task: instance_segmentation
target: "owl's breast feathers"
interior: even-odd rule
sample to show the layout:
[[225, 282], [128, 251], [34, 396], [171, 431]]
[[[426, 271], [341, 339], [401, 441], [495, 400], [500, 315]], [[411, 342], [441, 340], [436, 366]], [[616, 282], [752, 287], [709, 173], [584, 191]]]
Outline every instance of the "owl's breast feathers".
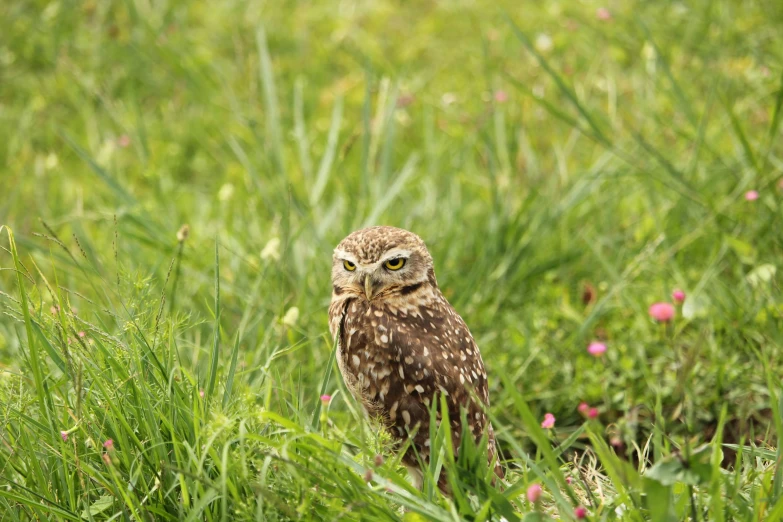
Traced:
[[491, 453], [494, 457], [494, 435], [483, 409], [489, 406], [487, 375], [477, 346], [467, 326], [436, 287], [426, 284], [407, 295], [393, 295], [381, 300], [369, 302], [358, 296], [334, 296], [330, 309], [330, 330], [338, 339], [338, 360], [341, 372], [349, 388], [372, 414], [380, 414], [392, 433], [401, 439], [414, 432], [413, 441], [419, 454], [426, 458], [429, 452], [429, 406], [437, 395], [446, 395], [455, 448], [459, 447], [460, 425], [460, 408], [465, 408], [472, 433], [478, 440], [486, 429], [489, 439]]

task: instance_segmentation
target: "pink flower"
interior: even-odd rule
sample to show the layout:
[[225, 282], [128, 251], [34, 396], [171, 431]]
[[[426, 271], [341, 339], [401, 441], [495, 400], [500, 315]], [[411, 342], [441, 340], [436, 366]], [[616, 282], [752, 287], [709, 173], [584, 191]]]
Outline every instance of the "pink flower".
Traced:
[[588, 418], [593, 419], [597, 418], [599, 414], [598, 409], [595, 407], [590, 407], [587, 413]]
[[332, 398], [330, 395], [326, 394], [325, 394], [320, 397], [321, 402], [324, 404], [324, 405], [329, 403], [330, 402]]
[[659, 322], [667, 322], [673, 319], [675, 315], [675, 310], [674, 306], [669, 303], [659, 302], [651, 305], [649, 309], [649, 315], [655, 320]]
[[199, 391], [199, 395], [202, 399], [205, 395], [205, 393], [203, 389], [200, 389]]
[[599, 20], [606, 21], [611, 20], [612, 16], [610, 12], [607, 8], [603, 7], [596, 9], [596, 16]]
[[587, 510], [584, 506], [579, 506], [574, 509], [574, 515], [577, 519], [581, 520], [586, 518], [587, 516]]
[[66, 431], [60, 431], [60, 434], [63, 441], [67, 441], [68, 437], [68, 432]]
[[591, 342], [587, 349], [588, 352], [595, 357], [598, 357], [605, 353], [607, 348], [605, 344], [600, 342], [595, 341]]
[[131, 144], [131, 140], [129, 136], [125, 134], [122, 134], [117, 140], [117, 144], [122, 148], [126, 148]]
[[686, 295], [684, 291], [680, 289], [675, 289], [672, 294], [673, 299], [678, 303], [682, 303], [685, 299]]
[[396, 103], [397, 107], [402, 108], [406, 107], [412, 104], [415, 100], [414, 94], [405, 93], [407, 94], [401, 94], [397, 99]]
[[550, 429], [554, 427], [555, 421], [556, 420], [553, 414], [551, 413], [547, 413], [544, 415], [544, 419], [541, 424], [541, 427], [545, 429]]
[[496, 90], [494, 94], [494, 98], [496, 102], [501, 103], [505, 103], [508, 99], [508, 94], [503, 90]]
[[542, 489], [540, 485], [536, 484], [533, 484], [528, 487], [526, 492], [526, 496], [529, 502], [534, 503], [534, 504], [538, 502], [540, 498], [542, 493]]
[[79, 331], [78, 333], [79, 337], [84, 338], [86, 335], [87, 334], [83, 331]]
[[581, 402], [578, 406], [577, 411], [582, 414], [586, 414], [589, 409], [589, 405], [585, 402]]
[[571, 476], [567, 476], [566, 479], [565, 478], [567, 484], [571, 485], [573, 481], [572, 477]]
[[751, 190], [746, 192], [744, 198], [748, 201], [754, 201], [758, 199], [759, 197], [759, 193], [755, 190]]
[[114, 449], [114, 444], [112, 439], [108, 439], [103, 443], [103, 447], [109, 451]]
[[111, 464], [111, 459], [108, 454], [105, 453], [101, 455], [104, 462], [107, 466], [110, 466]]

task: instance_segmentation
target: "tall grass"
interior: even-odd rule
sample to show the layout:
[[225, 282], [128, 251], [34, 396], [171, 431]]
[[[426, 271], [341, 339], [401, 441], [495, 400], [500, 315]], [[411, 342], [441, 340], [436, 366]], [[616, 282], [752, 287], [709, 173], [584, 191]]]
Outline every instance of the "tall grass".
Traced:
[[[783, 514], [778, 434], [783, 428], [781, 385], [780, 208], [783, 9], [767, 3], [700, 0], [687, 5], [640, 2], [607, 5], [608, 19], [598, 4], [443, 3], [438, 5], [352, 2], [245, 4], [229, 2], [207, 4], [7, 2], [0, 5], [0, 29], [2, 164], [0, 307], [0, 520], [574, 520], [576, 506], [585, 506], [590, 520], [779, 520]], [[432, 435], [432, 459], [421, 491], [412, 487], [389, 439], [350, 396], [339, 377], [326, 322], [332, 247], [352, 229], [377, 222], [412, 229], [428, 241], [442, 290], [470, 325], [488, 367], [492, 416], [508, 475], [496, 482], [478, 447], [451, 448], [448, 427]], [[646, 310], [679, 287], [688, 293], [673, 323], [656, 324]], [[545, 495], [533, 506], [524, 496], [531, 483], [542, 484]], [[432, 479], [444, 469], [453, 493], [445, 498]], [[585, 351], [591, 340], [605, 341], [608, 351], [598, 359]], [[576, 408], [583, 401], [599, 409], [597, 418], [585, 419]], [[558, 418], [552, 431], [539, 426], [546, 411]]]

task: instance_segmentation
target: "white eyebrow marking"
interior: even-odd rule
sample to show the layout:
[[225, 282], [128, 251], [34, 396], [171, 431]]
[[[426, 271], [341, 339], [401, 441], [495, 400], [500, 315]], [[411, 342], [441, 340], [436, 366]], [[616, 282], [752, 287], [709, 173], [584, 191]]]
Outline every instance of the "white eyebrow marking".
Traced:
[[407, 259], [411, 256], [412, 252], [411, 250], [399, 248], [394, 248], [385, 253], [384, 257], [375, 263], [367, 264], [360, 263], [354, 255], [341, 249], [335, 249], [333, 255], [336, 260], [344, 260], [348, 261], [362, 269], [376, 269], [386, 261], [392, 259], [402, 257]]
[[384, 256], [380, 261], [381, 262], [391, 259], [401, 257], [408, 258], [412, 254], [411, 250], [398, 248], [394, 248], [386, 252]]
[[345, 251], [338, 249], [334, 249], [334, 258], [342, 260], [346, 260], [356, 265], [359, 265], [357, 258], [353, 255]]

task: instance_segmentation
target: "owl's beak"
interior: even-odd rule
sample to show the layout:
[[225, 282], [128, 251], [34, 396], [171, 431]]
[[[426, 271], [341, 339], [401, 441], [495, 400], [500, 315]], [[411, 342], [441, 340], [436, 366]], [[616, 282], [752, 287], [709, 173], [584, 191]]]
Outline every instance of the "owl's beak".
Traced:
[[372, 299], [373, 295], [373, 289], [372, 284], [371, 277], [369, 274], [365, 276], [364, 285], [365, 296], [369, 302]]

